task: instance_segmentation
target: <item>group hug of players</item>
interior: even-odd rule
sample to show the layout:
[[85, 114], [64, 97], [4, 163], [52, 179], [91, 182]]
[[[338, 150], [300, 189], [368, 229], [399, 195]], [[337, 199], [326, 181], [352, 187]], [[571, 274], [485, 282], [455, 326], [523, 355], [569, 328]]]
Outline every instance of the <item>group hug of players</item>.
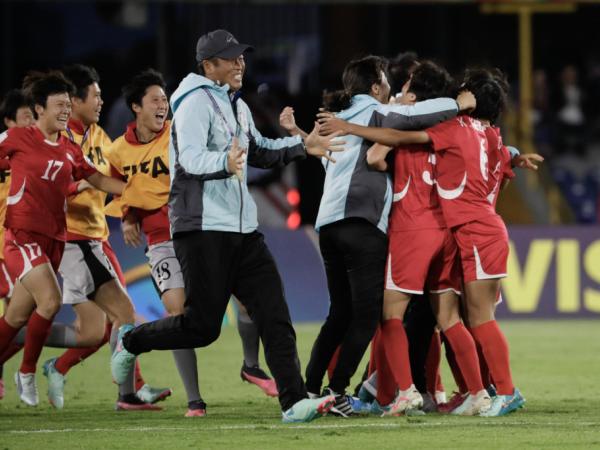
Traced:
[[[537, 155], [521, 155], [503, 145], [496, 122], [505, 104], [508, 86], [499, 71], [468, 70], [454, 101], [453, 82], [445, 70], [428, 60], [414, 65], [400, 95], [391, 98], [392, 103], [411, 106], [405, 111], [391, 106], [386, 60], [371, 56], [350, 62], [343, 74], [344, 91], [327, 94], [318, 127], [322, 135], [344, 135], [345, 151], [323, 158], [326, 176], [317, 225], [330, 293], [330, 313], [314, 345], [306, 371], [306, 387], [310, 395], [318, 398], [327, 368], [331, 377], [323, 395], [335, 397], [331, 411], [343, 417], [366, 411], [386, 416], [421, 410], [428, 399], [428, 409], [463, 415], [501, 416], [522, 406], [526, 402], [512, 382], [507, 341], [494, 318], [501, 277], [505, 277], [509, 243], [505, 225], [494, 209], [498, 194], [513, 174], [512, 166], [536, 168]], [[2, 294], [9, 301], [0, 323], [0, 365], [23, 348], [23, 360], [14, 378], [21, 400], [32, 407], [40, 403], [34, 374], [43, 345], [68, 348], [63, 355], [43, 363], [51, 405], [63, 408], [65, 376], [69, 369], [98, 350], [106, 342], [117, 348], [117, 329], [135, 323], [134, 308], [124, 288], [125, 280], [109, 243], [105, 214], [121, 217], [125, 243], [139, 245], [143, 234], [148, 246], [147, 255], [157, 290], [169, 315], [182, 314], [185, 298], [183, 280], [170, 235], [168, 205], [170, 182], [168, 146], [170, 137], [169, 106], [160, 74], [150, 69], [135, 76], [122, 91], [135, 119], [114, 143], [97, 124], [102, 104], [98, 74], [91, 68], [77, 64], [61, 71], [28, 75], [21, 91], [12, 93], [3, 103], [2, 115], [8, 130], [0, 136], [4, 220]], [[460, 392], [446, 402], [441, 392], [437, 370], [427, 370], [427, 388], [417, 389], [413, 382], [405, 313], [413, 295], [430, 302]], [[277, 385], [258, 366], [258, 333], [241, 305], [238, 323], [244, 347], [242, 378], [257, 385], [268, 395], [277, 396]], [[170, 395], [170, 388], [153, 388], [144, 382], [137, 361], [124, 383], [119, 384], [118, 409], [157, 409], [154, 403]], [[199, 392], [196, 355], [192, 348], [172, 351], [188, 398], [188, 417], [206, 415], [206, 406]], [[344, 393], [370, 342], [371, 362], [357, 399]], [[78, 319], [73, 327], [52, 322], [62, 303], [72, 304]], [[438, 368], [440, 335], [436, 332], [426, 346], [429, 363]], [[307, 135], [296, 126], [291, 108], [283, 109], [280, 124], [291, 133]], [[341, 214], [336, 209], [339, 201], [346, 202]], [[116, 197], [105, 207], [107, 193]], [[55, 275], [61, 272], [62, 293]], [[0, 399], [5, 385], [0, 379]]]

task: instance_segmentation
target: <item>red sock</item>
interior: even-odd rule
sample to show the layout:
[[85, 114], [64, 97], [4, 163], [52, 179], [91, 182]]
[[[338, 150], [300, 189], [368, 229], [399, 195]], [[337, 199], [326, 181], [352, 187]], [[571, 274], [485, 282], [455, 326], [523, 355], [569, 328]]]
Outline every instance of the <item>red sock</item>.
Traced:
[[107, 325], [103, 339], [98, 345], [92, 347], [80, 348], [72, 348], [67, 350], [56, 360], [55, 365], [56, 370], [63, 375], [66, 375], [71, 368], [98, 351], [103, 345], [107, 343], [110, 337], [110, 333], [111, 329], [110, 325]]
[[430, 344], [425, 365], [425, 373], [427, 390], [431, 395], [435, 397], [435, 391], [439, 390], [443, 391], [443, 387], [440, 389], [437, 388], [438, 380], [441, 385], [441, 377], [439, 372], [441, 351], [441, 340], [438, 332], [434, 331]]
[[20, 372], [24, 374], [36, 372], [36, 365], [46, 340], [49, 334], [53, 320], [53, 318], [47, 319], [38, 314], [35, 310], [31, 316], [28, 322], [26, 331], [24, 351]]
[[458, 390], [459, 394], [466, 394], [468, 390], [465, 380], [457, 363], [454, 353], [450, 344], [446, 336], [442, 332], [442, 339], [444, 342], [446, 359], [450, 368]]
[[141, 368], [139, 362], [139, 358], [136, 358], [135, 363], [135, 388], [136, 392], [144, 386], [145, 382], [141, 373]]
[[493, 384], [490, 372], [484, 357], [483, 352], [480, 345], [476, 343], [477, 350], [480, 368], [481, 377], [484, 387], [487, 387]]
[[331, 359], [327, 369], [328, 377], [330, 381], [331, 379], [334, 371], [339, 357], [340, 350], [340, 346], [339, 345]]
[[495, 320], [492, 320], [471, 329], [472, 334], [477, 342], [481, 347], [492, 377], [496, 385], [498, 395], [513, 395], [514, 389], [510, 368], [509, 355], [509, 348], [507, 340]]
[[381, 334], [381, 328], [379, 325], [372, 339], [371, 344], [371, 350], [369, 363], [368, 376], [371, 376], [373, 372], [377, 371], [377, 364], [378, 352], [380, 351], [381, 347], [379, 343]]
[[381, 340], [387, 362], [394, 376], [398, 388], [403, 391], [408, 389], [413, 383], [410, 364], [408, 342], [406, 334], [402, 320], [396, 319], [391, 319], [384, 322], [382, 326]]
[[476, 346], [472, 336], [461, 322], [460, 321], [445, 331], [445, 335], [453, 350], [455, 357], [468, 389], [471, 394], [475, 394], [484, 388], [482, 382]]
[[0, 317], [0, 354], [4, 355], [13, 343], [12, 341], [18, 332], [20, 328], [14, 328], [8, 324], [4, 317]]
[[5, 363], [23, 348], [23, 345], [14, 343], [15, 342], [11, 342], [4, 352], [0, 355], [0, 365], [3, 365]]
[[396, 393], [397, 385], [387, 360], [380, 335], [375, 344], [377, 348], [372, 350], [372, 356], [374, 353], [376, 358], [375, 365], [377, 368], [377, 392], [376, 399], [380, 405], [388, 405], [393, 402]]

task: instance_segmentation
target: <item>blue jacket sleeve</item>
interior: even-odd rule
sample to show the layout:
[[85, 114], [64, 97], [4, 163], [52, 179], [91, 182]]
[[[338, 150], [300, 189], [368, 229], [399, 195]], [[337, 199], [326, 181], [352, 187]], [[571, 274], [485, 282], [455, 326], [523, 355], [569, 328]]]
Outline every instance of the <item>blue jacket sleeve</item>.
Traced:
[[415, 103], [414, 105], [402, 105], [398, 104], [384, 105], [379, 105], [374, 113], [376, 124], [381, 127], [402, 130], [422, 130], [454, 117], [458, 114], [458, 106], [455, 100], [450, 98], [438, 98]]
[[174, 115], [172, 139], [179, 165], [187, 173], [203, 180], [222, 179], [232, 176], [227, 172], [227, 152], [213, 151], [208, 151], [208, 139], [211, 121], [215, 119], [210, 104], [203, 102], [195, 95], [191, 95], [182, 101]]

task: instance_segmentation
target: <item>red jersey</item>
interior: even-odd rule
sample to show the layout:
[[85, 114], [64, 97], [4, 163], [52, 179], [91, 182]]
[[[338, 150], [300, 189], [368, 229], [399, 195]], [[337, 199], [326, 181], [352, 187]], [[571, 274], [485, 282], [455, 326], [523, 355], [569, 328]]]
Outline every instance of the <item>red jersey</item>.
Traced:
[[499, 128], [490, 126], [485, 129], [485, 133], [488, 141], [489, 160], [488, 164], [489, 168], [489, 193], [487, 198], [489, 203], [495, 208], [504, 179], [512, 179], [515, 175], [512, 169], [511, 162], [511, 155], [508, 149], [503, 144]]
[[389, 226], [391, 231], [404, 231], [426, 229], [437, 229], [446, 227], [445, 223], [434, 186], [435, 182], [434, 175], [436, 156], [428, 146], [415, 145], [394, 149], [394, 190]]
[[89, 177], [97, 172], [95, 168], [85, 160], [80, 148], [61, 135], [56, 142], [48, 141], [36, 126], [24, 128], [13, 128], [0, 135], [0, 158], [9, 158], [11, 168], [11, 184], [7, 201], [7, 209], [5, 227], [9, 229], [19, 229], [35, 232], [57, 240], [65, 240], [66, 230], [66, 199], [71, 181]]
[[479, 219], [496, 214], [494, 209], [487, 199], [489, 193], [488, 144], [483, 125], [477, 120], [467, 116], [459, 116], [426, 130], [432, 142], [432, 147], [436, 153], [436, 187], [444, 217], [448, 227], [453, 227]]

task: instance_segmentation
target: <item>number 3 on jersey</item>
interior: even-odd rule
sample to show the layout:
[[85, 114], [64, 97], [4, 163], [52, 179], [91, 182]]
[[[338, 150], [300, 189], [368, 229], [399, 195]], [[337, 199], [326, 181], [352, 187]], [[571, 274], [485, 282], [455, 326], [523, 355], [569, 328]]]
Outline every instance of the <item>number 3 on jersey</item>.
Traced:
[[42, 176], [41, 178], [45, 180], [55, 181], [58, 174], [58, 173], [64, 164], [64, 162], [62, 161], [50, 160], [49, 159], [47, 168], [45, 172]]

